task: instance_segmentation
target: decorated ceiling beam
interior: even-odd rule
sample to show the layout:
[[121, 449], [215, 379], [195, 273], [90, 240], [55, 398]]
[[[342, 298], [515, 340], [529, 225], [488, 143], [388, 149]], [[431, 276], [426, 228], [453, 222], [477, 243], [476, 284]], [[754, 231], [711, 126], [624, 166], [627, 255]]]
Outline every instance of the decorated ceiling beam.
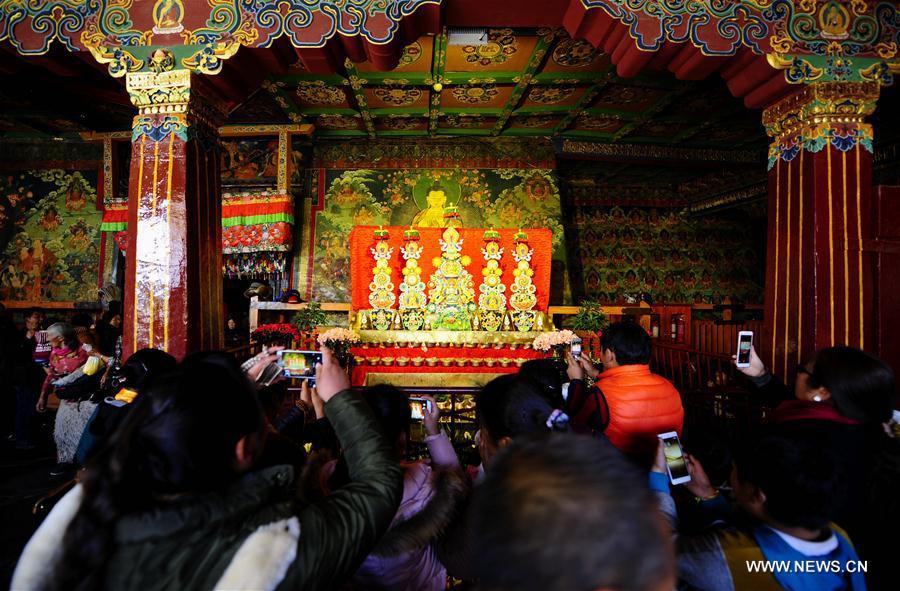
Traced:
[[507, 103], [497, 120], [490, 134], [495, 136], [500, 134], [515, 109], [519, 104], [523, 95], [531, 83], [533, 77], [543, 61], [558, 33], [556, 29], [539, 31], [540, 37], [532, 52], [528, 62]]
[[239, 0], [165, 0], [138, 2], [131, 0], [99, 0], [92, 2], [12, 0], [0, 3], [0, 41], [7, 41], [22, 55], [44, 55], [55, 41], [70, 51], [88, 51], [116, 77], [148, 69], [154, 48], [167, 47], [173, 52], [177, 67], [208, 74], [220, 73], [224, 61], [234, 55], [241, 46], [267, 48], [284, 36], [295, 48], [319, 48], [337, 35], [364, 39], [365, 54], [382, 55], [376, 48], [393, 42], [403, 20], [418, 10], [437, 11], [442, 0], [366, 0], [342, 3], [325, 0], [307, 0], [303, 2], [247, 2]]
[[584, 110], [607, 84], [614, 78], [614, 74], [610, 69], [606, 74], [585, 93], [577, 105], [569, 111], [569, 112], [559, 123], [554, 129], [554, 135], [559, 135], [563, 130], [567, 129]]
[[[564, 25], [573, 37], [589, 39], [595, 46], [609, 41], [609, 23], [616, 23], [626, 28], [627, 34], [613, 44], [626, 43], [624, 48], [609, 48], [618, 50], [618, 59], [613, 60], [620, 69], [640, 69], [650, 61], [646, 53], [662, 50], [667, 43], [691, 44], [703, 56], [734, 56], [745, 48], [766, 59], [771, 67], [784, 71], [784, 79], [790, 83], [868, 81], [891, 85], [893, 74], [900, 70], [900, 18], [896, 2], [861, 0], [754, 0], [713, 2], [670, 2], [662, 0], [572, 0], [564, 18]], [[686, 63], [681, 63], [681, 71], [687, 74]], [[633, 45], [637, 51], [628, 50]]]
[[611, 143], [558, 138], [553, 142], [558, 157], [604, 160], [648, 160], [671, 161], [693, 161], [723, 163], [737, 163], [756, 164], [762, 162], [765, 157], [761, 151], [692, 148], [677, 146], [652, 146], [654, 145]]
[[435, 36], [434, 43], [432, 66], [432, 75], [427, 82], [432, 85], [429, 106], [429, 115], [428, 129], [429, 135], [433, 135], [437, 132], [438, 121], [441, 114], [440, 108], [441, 104], [441, 93], [443, 89], [443, 85], [446, 81], [444, 77], [444, 71], [446, 64], [446, 57], [447, 35], [445, 28], [440, 35]]
[[344, 83], [349, 85], [352, 90], [355, 99], [367, 133], [370, 138], [375, 138], [375, 130], [367, 99], [363, 90], [366, 80], [360, 76], [355, 66], [351, 60], [347, 59], [344, 64], [347, 71], [347, 79]]
[[298, 109], [296, 104], [284, 89], [286, 83], [278, 80], [274, 80], [270, 79], [264, 80], [262, 85], [263, 89], [272, 94], [277, 104], [288, 118], [295, 123], [305, 123], [306, 121], [301, 111]]

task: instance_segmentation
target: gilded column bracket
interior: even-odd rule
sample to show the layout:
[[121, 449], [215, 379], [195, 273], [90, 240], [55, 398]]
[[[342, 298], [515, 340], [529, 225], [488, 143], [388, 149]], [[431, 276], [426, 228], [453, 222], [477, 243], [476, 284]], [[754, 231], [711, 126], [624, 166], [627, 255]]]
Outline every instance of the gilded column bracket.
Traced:
[[842, 152], [847, 152], [859, 144], [872, 153], [873, 130], [871, 125], [865, 122], [865, 118], [874, 112], [881, 85], [875, 82], [824, 82], [808, 85], [763, 111], [763, 122], [767, 133], [772, 140], [768, 155], [768, 169], [772, 168], [778, 159], [789, 162], [797, 156], [801, 148], [811, 152], [819, 152], [829, 143]]

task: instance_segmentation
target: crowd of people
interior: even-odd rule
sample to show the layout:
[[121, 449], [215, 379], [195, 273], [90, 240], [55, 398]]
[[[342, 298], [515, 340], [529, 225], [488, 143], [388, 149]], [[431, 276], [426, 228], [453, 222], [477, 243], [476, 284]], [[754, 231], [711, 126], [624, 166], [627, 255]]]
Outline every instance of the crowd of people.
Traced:
[[[50, 392], [60, 399], [54, 433], [60, 467], [79, 468], [72, 489], [61, 497], [23, 550], [12, 580], [12, 589], [267, 589], [556, 591], [700, 589], [897, 589], [890, 559], [900, 555], [900, 435], [897, 431], [895, 377], [886, 363], [858, 349], [838, 346], [822, 350], [798, 370], [793, 390], [769, 373], [754, 350], [744, 372], [750, 395], [772, 407], [766, 422], [748, 439], [730, 444], [731, 477], [716, 480], [704, 469], [704, 449], [686, 426], [682, 397], [670, 382], [650, 371], [651, 339], [638, 324], [619, 321], [603, 332], [599, 360], [569, 354], [567, 365], [548, 359], [527, 362], [518, 372], [493, 379], [476, 395], [477, 463], [463, 466], [442, 426], [438, 404], [427, 396], [423, 422], [428, 458], [409, 462], [411, 407], [407, 395], [389, 384], [352, 389], [346, 368], [324, 347], [313, 386], [305, 380], [296, 401], [283, 380], [261, 387], [257, 379], [278, 356], [272, 348], [239, 366], [232, 356], [213, 352], [192, 354], [179, 362], [160, 350], [144, 349], [121, 361], [115, 346], [115, 317], [94, 328], [55, 323], [46, 329], [49, 347], [35, 340], [43, 318], [29, 313], [21, 338], [8, 345], [16, 370], [16, 444], [27, 449], [33, 414], [45, 410]], [[687, 482], [675, 484], [660, 433], [682, 434]]]

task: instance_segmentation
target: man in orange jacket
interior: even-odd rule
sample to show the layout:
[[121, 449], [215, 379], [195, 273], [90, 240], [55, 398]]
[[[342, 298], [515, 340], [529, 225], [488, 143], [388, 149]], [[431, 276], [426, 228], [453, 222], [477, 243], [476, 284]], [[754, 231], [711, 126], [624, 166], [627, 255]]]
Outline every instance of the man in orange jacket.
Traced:
[[[644, 467], [648, 467], [654, 459], [660, 433], [676, 431], [680, 436], [683, 424], [684, 412], [679, 393], [669, 381], [650, 372], [651, 339], [644, 329], [634, 322], [624, 321], [612, 324], [603, 333], [601, 339], [601, 359], [604, 370], [600, 372], [589, 359], [583, 356], [577, 361], [570, 355], [567, 373], [571, 381], [567, 393], [566, 409], [574, 427], [603, 433], [615, 447]], [[586, 388], [583, 381], [585, 373], [596, 380], [594, 387]]]

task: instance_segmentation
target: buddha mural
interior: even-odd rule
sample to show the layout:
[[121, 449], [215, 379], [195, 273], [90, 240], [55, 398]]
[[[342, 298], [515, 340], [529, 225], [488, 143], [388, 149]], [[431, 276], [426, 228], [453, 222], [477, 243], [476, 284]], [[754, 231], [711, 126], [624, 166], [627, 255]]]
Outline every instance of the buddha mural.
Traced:
[[416, 185], [414, 189], [414, 199], [420, 210], [413, 218], [411, 225], [420, 228], [433, 228], [462, 227], [462, 222], [457, 207], [460, 196], [460, 188], [458, 184], [452, 182], [446, 187], [436, 184], [432, 184], [426, 188], [424, 181], [428, 180], [424, 176]]
[[412, 225], [416, 227], [431, 227], [444, 228], [444, 210], [446, 206], [446, 195], [443, 190], [434, 187], [427, 195], [426, 200], [428, 207], [416, 214], [413, 220]]

